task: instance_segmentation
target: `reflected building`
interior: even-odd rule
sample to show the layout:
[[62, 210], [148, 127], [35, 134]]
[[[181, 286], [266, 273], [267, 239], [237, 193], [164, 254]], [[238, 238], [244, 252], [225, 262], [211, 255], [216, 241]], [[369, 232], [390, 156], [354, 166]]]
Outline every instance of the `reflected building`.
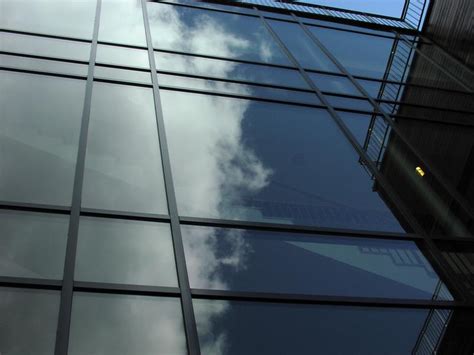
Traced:
[[474, 313], [474, 162], [472, 37], [468, 30], [473, 8], [468, 0], [456, 0], [449, 9], [438, 1], [424, 2], [409, 0], [401, 4], [399, 18], [318, 5], [316, 1], [204, 1], [86, 0], [79, 2], [5, 0], [1, 1], [0, 190], [0, 354], [317, 354], [472, 354]]

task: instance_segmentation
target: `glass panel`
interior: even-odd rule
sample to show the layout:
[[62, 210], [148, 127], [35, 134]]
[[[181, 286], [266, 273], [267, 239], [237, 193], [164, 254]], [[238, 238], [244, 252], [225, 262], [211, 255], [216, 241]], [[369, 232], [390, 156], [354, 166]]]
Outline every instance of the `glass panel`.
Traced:
[[158, 74], [158, 80], [161, 86], [166, 86], [182, 88], [189, 88], [197, 90], [202, 90], [214, 92], [228, 93], [243, 96], [250, 96], [278, 100], [305, 103], [317, 105], [321, 103], [316, 94], [312, 92], [295, 91], [251, 85], [246, 85], [212, 80], [208, 80], [177, 76], [162, 74]]
[[0, 142], [2, 157], [0, 161], [0, 199], [9, 201], [63, 205], [70, 205], [71, 201], [81, 117], [84, 101], [85, 81], [9, 72], [1, 72], [1, 82], [0, 108], [2, 106]]
[[0, 275], [4, 276], [38, 278], [62, 279], [69, 220], [69, 216], [49, 214], [8, 211], [0, 211]]
[[267, 21], [270, 23], [273, 29], [278, 35], [290, 51], [291, 53], [302, 66], [309, 69], [314, 69], [335, 72], [340, 72], [331, 61], [312, 41], [298, 24], [285, 22], [274, 20]]
[[54, 353], [58, 314], [60, 297], [59, 292], [40, 290], [31, 290], [15, 288], [2, 288], [0, 290], [0, 312], [1, 316], [0, 325], [0, 341], [2, 354], [10, 355], [25, 354], [50, 355]]
[[129, 284], [165, 286], [178, 287], [170, 228], [168, 224], [139, 221], [112, 219], [103, 219], [82, 217], [80, 223], [75, 274], [76, 280]]
[[325, 95], [325, 97], [331, 106], [336, 107], [342, 109], [350, 109], [357, 110], [366, 111], [370, 112], [374, 110], [374, 108], [371, 103], [367, 100], [363, 98], [350, 98], [341, 96]]
[[27, 0], [3, 0], [1, 5], [2, 17], [2, 27], [15, 30], [73, 37], [91, 39], [92, 35], [96, 6], [96, 0], [86, 0], [66, 2], [64, 1], [40, 0], [31, 1]]
[[71, 327], [68, 355], [84, 355], [116, 354], [127, 355], [186, 354], [186, 343], [181, 312], [180, 298], [151, 297], [147, 296], [76, 293], [73, 300]]
[[189, 74], [201, 75], [210, 77], [219, 78], [250, 81], [265, 84], [272, 84], [302, 88], [309, 88], [297, 70], [273, 67], [229, 61], [174, 54], [162, 52], [155, 52], [155, 58], [157, 69]]
[[71, 41], [33, 36], [15, 34], [11, 33], [0, 33], [0, 38], [2, 51], [9, 52], [42, 56], [65, 59], [80, 60], [89, 62], [91, 44], [89, 43]]
[[363, 146], [366, 138], [369, 133], [368, 131], [371, 118], [371, 116], [366, 114], [359, 114], [351, 112], [339, 111], [337, 113], [347, 127], [355, 137], [360, 145]]
[[242, 59], [270, 63], [290, 65], [289, 61], [267, 30], [257, 17], [253, 17], [170, 5], [155, 3], [147, 3], [154, 48], [210, 55], [228, 58]]
[[410, 354], [421, 334], [429, 310], [415, 309], [357, 307], [263, 303], [201, 300], [193, 300], [201, 349], [202, 354], [223, 353], [228, 355], [253, 354], [259, 355], [272, 354], [313, 354], [317, 353], [330, 354], [352, 354], [379, 355], [380, 353], [393, 355]]
[[46, 72], [67, 74], [70, 75], [87, 76], [88, 69], [88, 65], [84, 64], [67, 63], [58, 61], [51, 60], [35, 59], [24, 57], [9, 55], [0, 55], [0, 66], [2, 67], [13, 68]]
[[348, 71], [355, 75], [367, 76], [382, 79], [387, 68], [389, 58], [391, 54], [394, 39], [386, 38], [330, 29], [308, 26], [311, 31]]
[[98, 44], [96, 62], [99, 63], [110, 64], [120, 66], [136, 67], [141, 68], [149, 69], [149, 65], [148, 54], [147, 50], [135, 49], [121, 47], [108, 45], [102, 45]]
[[372, 190], [374, 183], [359, 162], [359, 158], [325, 110], [167, 91], [163, 89], [161, 96], [180, 215], [190, 216], [317, 225], [317, 226], [395, 231], [403, 230], [383, 200], [384, 196]]
[[151, 77], [151, 73], [142, 71], [121, 69], [105, 67], [95, 66], [94, 71], [94, 77], [96, 78], [113, 80], [130, 82], [146, 84], [152, 85]]
[[369, 95], [375, 98], [377, 98], [378, 97], [381, 90], [382, 84], [382, 82], [357, 79], [357, 80], [362, 87], [367, 91]]
[[102, 0], [101, 5], [101, 13], [99, 33], [99, 41], [103, 41], [134, 45], [141, 45], [146, 46], [146, 40], [145, 35], [141, 2], [136, 0]]
[[[443, 284], [414, 242], [365, 239], [318, 235], [304, 235], [292, 233], [264, 232], [251, 230], [228, 229], [190, 226], [182, 226], [184, 244], [192, 288], [276, 293], [327, 295], [355, 297], [380, 297], [387, 298], [432, 299]], [[446, 288], [446, 299], [453, 300]]]
[[319, 73], [307, 72], [313, 82], [321, 91], [338, 93], [343, 94], [354, 95], [361, 96], [361, 94], [351, 81], [345, 77], [330, 75], [321, 74]]
[[84, 180], [83, 199], [83, 207], [151, 213], [167, 214], [167, 206], [159, 147], [152, 90], [146, 88], [100, 83], [95, 82], [93, 91]]
[[386, 31], [382, 31], [371, 29], [364, 27], [360, 26], [356, 26], [329, 21], [326, 21], [318, 19], [311, 19], [305, 18], [301, 20], [303, 20], [305, 24], [309, 24], [318, 26], [322, 26], [340, 29], [343, 30], [363, 32], [365, 33], [389, 37], [395, 37], [394, 33]]

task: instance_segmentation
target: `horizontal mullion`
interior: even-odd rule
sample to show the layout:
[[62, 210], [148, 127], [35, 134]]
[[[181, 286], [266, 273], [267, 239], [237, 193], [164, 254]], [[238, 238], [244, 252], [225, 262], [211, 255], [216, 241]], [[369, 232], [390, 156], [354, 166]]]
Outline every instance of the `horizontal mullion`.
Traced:
[[90, 292], [97, 293], [120, 294], [137, 295], [160, 296], [165, 296], [180, 297], [180, 291], [178, 287], [151, 286], [143, 285], [118, 284], [110, 283], [90, 282], [80, 281], [74, 281], [74, 292]]
[[66, 74], [54, 72], [40, 71], [35, 70], [23, 69], [7, 67], [1, 67], [0, 65], [0, 70], [16, 72], [38, 75], [43, 75], [57, 77], [66, 78], [70, 79], [85, 80], [87, 79], [87, 75], [83, 76], [70, 74]]
[[129, 66], [118, 65], [114, 64], [104, 63], [100, 63], [96, 62], [95, 65], [97, 67], [103, 67], [115, 69], [127, 70], [138, 71], [142, 72], [151, 73], [151, 70], [146, 68], [141, 67]]
[[136, 86], [140, 87], [151, 88], [153, 87], [151, 83], [150, 84], [146, 84], [142, 82], [137, 81], [116, 79], [111, 78], [95, 77], [94, 77], [93, 81], [96, 82], [111, 83], [109, 84], [125, 85]]
[[[310, 22], [304, 22], [304, 20], [303, 19], [303, 24], [312, 27], [316, 27], [329, 29], [333, 29], [335, 30], [348, 32], [366, 35], [391, 39], [393, 40], [396, 38], [392, 35], [385, 35], [366, 32], [348, 29], [344, 28], [332, 27], [328, 25], [319, 24], [315, 24]], [[361, 26], [354, 26], [357, 27], [363, 27]]]
[[62, 280], [55, 280], [34, 278], [12, 277], [4, 276], [0, 276], [0, 287], [9, 287], [26, 288], [43, 289], [60, 290], [62, 286]]
[[408, 106], [422, 108], [434, 110], [451, 112], [456, 113], [469, 114], [473, 114], [474, 116], [474, 111], [459, 110], [451, 108], [436, 106], [427, 106], [422, 104], [418, 104], [413, 102], [406, 102], [402, 100], [398, 101], [394, 101], [390, 100], [374, 98], [375, 101], [379, 103], [391, 104], [403, 106]]
[[465, 308], [474, 309], [474, 304], [466, 302], [425, 300], [413, 299], [380, 298], [364, 297], [326, 296], [272, 293], [244, 292], [233, 291], [194, 289], [192, 287], [191, 292], [193, 298], [200, 299], [210, 299], [234, 301], [245, 301], [275, 303], [308, 304], [334, 305], [349, 306], [374, 307], [405, 308], [445, 308], [454, 309]]
[[220, 60], [233, 62], [247, 64], [261, 65], [262, 66], [273, 67], [293, 70], [296, 71], [298, 70], [294, 67], [287, 65], [278, 64], [255, 61], [240, 59], [231, 58], [218, 56], [186, 52], [182, 51], [170, 50], [166, 49], [154, 48], [154, 53], [158, 53], [160, 52], [187, 56], [191, 56], [203, 58]]
[[14, 34], [27, 35], [39, 37], [49, 38], [53, 39], [66, 40], [80, 42], [88, 43], [92, 44], [92, 40], [77, 38], [64, 36], [52, 35], [38, 33], [25, 31], [15, 30], [4, 29], [0, 29], [0, 32], [12, 33]]
[[86, 208], [82, 208], [80, 212], [81, 216], [97, 217], [118, 219], [137, 220], [149, 221], [162, 222], [169, 222], [171, 218], [167, 215], [157, 214], [144, 213], [140, 213], [121, 211], [117, 211], [96, 209]]
[[376, 239], [404, 240], [405, 241], [410, 240], [415, 241], [425, 239], [421, 236], [410, 233], [396, 233], [349, 229], [317, 227], [313, 226], [294, 225], [260, 222], [231, 220], [191, 217], [184, 216], [179, 218], [182, 225], [192, 225], [212, 227], [225, 228], [240, 229], [281, 232], [306, 234], [329, 235], [344, 237], [371, 238]]
[[81, 64], [88, 65], [89, 63], [88, 61], [84, 61], [71, 59], [62, 58], [45, 56], [29, 54], [12, 52], [8, 51], [0, 51], [0, 54], [5, 55], [23, 57], [27, 58], [36, 59], [55, 61], [68, 63], [75, 64]]
[[65, 214], [70, 214], [70, 207], [64, 206], [50, 205], [31, 203], [25, 203], [5, 201], [0, 201], [0, 209], [9, 210], [29, 211], [34, 212], [50, 213]]
[[98, 41], [98, 45], [105, 45], [118, 47], [134, 49], [143, 50], [147, 50], [147, 47], [145, 46], [134, 45], [119, 43], [112, 42], [106, 41]]
[[447, 121], [439, 119], [427, 118], [422, 116], [422, 117], [409, 116], [405, 115], [401, 115], [397, 113], [393, 114], [394, 113], [390, 113], [389, 116], [393, 119], [411, 120], [424, 121], [443, 124], [448, 126], [450, 125], [461, 126], [470, 127], [474, 127], [474, 121], [470, 122], [454, 121]]

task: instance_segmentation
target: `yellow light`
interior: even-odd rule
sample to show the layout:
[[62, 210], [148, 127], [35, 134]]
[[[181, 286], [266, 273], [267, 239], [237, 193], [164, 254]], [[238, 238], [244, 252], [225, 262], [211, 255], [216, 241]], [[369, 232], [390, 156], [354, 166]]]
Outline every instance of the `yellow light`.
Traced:
[[425, 173], [421, 167], [417, 166], [415, 170], [416, 170], [419, 175], [423, 177], [425, 174]]

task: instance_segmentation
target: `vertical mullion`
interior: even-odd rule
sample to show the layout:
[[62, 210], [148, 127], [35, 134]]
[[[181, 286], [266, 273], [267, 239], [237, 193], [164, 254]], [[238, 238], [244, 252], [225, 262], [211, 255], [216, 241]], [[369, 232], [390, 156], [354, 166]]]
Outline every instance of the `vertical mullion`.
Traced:
[[194, 313], [191, 293], [185, 258], [184, 250], [179, 221], [179, 217], [172, 175], [170, 159], [169, 155], [162, 109], [153, 46], [146, 4], [146, 0], [141, 0], [145, 29], [148, 53], [152, 78], [155, 111], [161, 155], [165, 186], [169, 212], [173, 246], [181, 298], [181, 302], [188, 352], [192, 355], [199, 355], [200, 351], [199, 342]]
[[68, 351], [74, 282], [74, 273], [76, 254], [79, 224], [84, 173], [87, 141], [90, 115], [95, 61], [96, 57], [98, 37], [101, 7], [101, 0], [97, 0], [96, 9], [88, 70], [84, 103], [82, 115], [74, 180], [72, 202], [68, 232], [64, 271], [57, 330], [56, 334], [55, 355], [66, 355]]
[[[421, 227], [411, 214], [399, 197], [397, 196], [396, 204], [401, 210], [406, 212], [410, 217], [409, 221], [414, 221], [413, 227], [416, 233], [422, 236], [427, 258], [432, 263], [434, 268], [442, 276], [442, 281], [446, 283], [451, 290], [454, 291], [456, 296], [464, 300], [465, 298], [462, 286], [455, 280], [451, 276], [446, 267], [439, 249], [429, 235]], [[423, 161], [412, 147], [401, 134], [398, 129], [393, 123], [390, 117], [381, 109], [379, 105], [337, 59], [306, 27], [299, 18], [294, 15], [293, 16], [300, 26], [318, 48], [322, 50], [338, 68], [341, 72], [345, 74], [352, 83], [374, 107], [377, 113], [382, 115], [389, 126], [395, 131], [397, 135], [417, 157], [421, 161]], [[385, 188], [385, 178], [378, 181]], [[378, 172], [377, 167], [372, 171]], [[451, 196], [459, 203], [455, 196]], [[375, 176], [381, 176], [381, 174], [375, 174]], [[449, 188], [447, 192], [452, 192]], [[467, 208], [466, 212], [470, 213]], [[362, 154], [365, 156], [365, 152]]]

